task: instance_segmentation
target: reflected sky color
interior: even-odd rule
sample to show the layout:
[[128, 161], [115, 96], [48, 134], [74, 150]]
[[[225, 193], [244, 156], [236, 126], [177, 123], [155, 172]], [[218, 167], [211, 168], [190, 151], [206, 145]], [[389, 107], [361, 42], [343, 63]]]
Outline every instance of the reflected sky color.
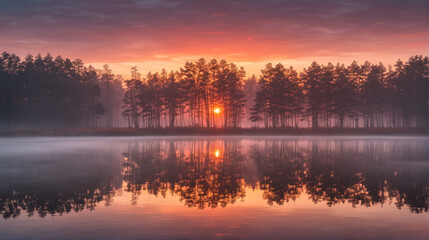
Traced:
[[130, 66], [137, 65], [144, 74], [151, 70], [158, 71], [164, 68], [177, 70], [186, 60], [194, 60], [200, 57], [211, 58], [223, 58], [245, 67], [249, 74], [259, 74], [260, 69], [268, 62], [281, 62], [286, 65], [291, 65], [300, 70], [308, 65], [314, 60], [324, 63], [331, 62], [342, 62], [348, 64], [355, 59], [361, 63], [366, 60], [392, 64], [399, 58], [405, 60], [412, 55], [428, 55], [428, 16], [429, 6], [427, 1], [421, 0], [399, 1], [401, 0], [357, 1], [329, 0], [325, 1], [298, 0], [284, 1], [270, 0], [266, 1], [246, 0], [240, 1], [132, 0], [59, 1], [51, 0], [32, 1], [28, 0], [5, 0], [0, 2], [0, 49], [23, 55], [49, 52], [54, 55], [60, 54], [70, 58], [79, 58], [98, 67], [105, 63], [111, 64], [114, 72], [128, 75]]
[[374, 137], [312, 137], [246, 137], [197, 137], [121, 138], [41, 138], [0, 138], [0, 191], [1, 239], [66, 239], [134, 239], [138, 238], [161, 239], [343, 239], [426, 239], [429, 233], [428, 202], [428, 139], [424, 137]]

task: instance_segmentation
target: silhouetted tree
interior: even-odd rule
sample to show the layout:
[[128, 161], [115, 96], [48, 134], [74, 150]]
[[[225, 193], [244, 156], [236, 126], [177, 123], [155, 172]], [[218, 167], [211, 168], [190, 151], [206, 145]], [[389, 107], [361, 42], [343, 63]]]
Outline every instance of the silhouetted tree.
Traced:
[[[277, 64], [274, 68], [271, 64], [267, 64], [265, 69], [262, 71], [262, 75], [259, 81], [260, 89], [256, 96], [256, 97], [252, 120], [256, 121], [260, 119], [259, 114], [264, 113], [264, 119], [270, 119], [272, 128], [291, 126], [297, 126], [299, 121], [297, 118], [302, 109], [302, 91], [299, 85], [298, 76], [297, 72], [291, 68], [287, 69], [281, 64]], [[266, 127], [268, 126], [268, 122], [265, 123]]]
[[245, 119], [250, 119], [252, 122], [252, 110], [251, 110], [255, 105], [256, 93], [258, 92], [259, 88], [258, 84], [257, 83], [257, 79], [255, 75], [251, 75], [253, 76], [244, 81], [243, 87], [243, 91], [245, 103], [244, 110]]
[[126, 87], [126, 91], [124, 97], [123, 112], [123, 116], [127, 117], [128, 121], [128, 127], [134, 126], [134, 128], [139, 128], [139, 120], [140, 114], [138, 102], [138, 97], [141, 92], [141, 87], [142, 83], [140, 80], [140, 75], [138, 72], [137, 67], [131, 67], [131, 79], [125, 81]]
[[171, 71], [169, 75], [165, 86], [164, 93], [166, 108], [168, 112], [169, 123], [169, 127], [174, 127], [175, 125], [175, 120], [178, 114], [178, 109], [180, 108], [180, 104], [181, 100], [180, 97], [181, 93], [179, 85], [179, 82], [177, 82], [176, 77], [177, 74], [172, 71]]

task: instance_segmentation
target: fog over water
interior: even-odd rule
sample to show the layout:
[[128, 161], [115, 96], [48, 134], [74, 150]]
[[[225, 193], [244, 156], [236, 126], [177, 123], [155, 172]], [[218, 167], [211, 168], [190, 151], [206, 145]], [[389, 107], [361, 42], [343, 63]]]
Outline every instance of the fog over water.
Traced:
[[261, 136], [229, 137], [180, 137], [34, 137], [0, 138], [0, 239], [209, 239], [426, 239], [429, 234], [428, 201], [429, 162], [429, 137], [326, 137], [322, 136], [278, 137]]

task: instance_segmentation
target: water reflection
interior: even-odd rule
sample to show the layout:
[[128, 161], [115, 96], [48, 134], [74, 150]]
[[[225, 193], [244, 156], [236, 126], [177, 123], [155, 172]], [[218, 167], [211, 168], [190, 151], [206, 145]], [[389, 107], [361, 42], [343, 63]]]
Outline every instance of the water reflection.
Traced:
[[123, 191], [131, 193], [130, 204], [138, 204], [139, 197], [146, 194], [162, 198], [168, 195], [178, 196], [181, 202], [187, 207], [203, 209], [208, 208], [226, 207], [238, 201], [246, 201], [246, 191], [253, 189], [263, 192], [263, 199], [270, 205], [283, 205], [298, 198], [305, 193], [315, 203], [320, 203], [332, 206], [348, 202], [354, 207], [370, 207], [374, 205], [393, 204], [399, 209], [406, 207], [413, 213], [422, 213], [428, 211], [428, 153], [426, 140], [374, 140], [332, 139], [328, 140], [290, 139], [260, 139], [246, 140], [232, 138], [221, 140], [202, 140], [198, 139], [180, 140], [167, 139], [154, 141], [138, 140], [121, 141], [97, 148], [88, 148], [79, 151], [31, 154], [15, 156], [8, 160], [3, 155], [1, 162], [4, 166], [0, 172], [0, 213], [3, 218], [15, 217], [25, 212], [29, 216], [36, 214], [41, 217], [51, 214], [59, 215], [73, 211], [77, 212], [87, 209], [94, 210], [98, 204], [108, 205]]
[[205, 141], [175, 142], [171, 141], [169, 142], [157, 142], [150, 144], [144, 143], [130, 146], [129, 150], [124, 154], [125, 164], [124, 179], [127, 183], [127, 187], [126, 191], [132, 192], [135, 199], [140, 194], [142, 190], [154, 195], [160, 195], [165, 196], [168, 192], [180, 196], [180, 200], [184, 202], [186, 206], [202, 208], [208, 207], [215, 208], [219, 206], [225, 207], [229, 204], [234, 203], [237, 199], [245, 197], [245, 185], [243, 172], [244, 164], [244, 156], [239, 151], [239, 146], [237, 142], [213, 142]]
[[120, 173], [121, 165], [116, 157], [120, 152], [113, 153], [108, 148], [96, 149], [76, 149], [66, 150], [62, 149], [55, 143], [48, 142], [46, 145], [53, 147], [46, 149], [38, 149], [38, 151], [19, 151], [10, 153], [8, 149], [1, 149], [0, 158], [1, 167], [0, 172], [0, 213], [3, 218], [14, 218], [23, 213], [29, 216], [37, 215], [43, 217], [50, 215], [61, 215], [72, 212], [79, 212], [85, 209], [94, 210], [99, 203], [109, 206], [117, 190], [121, 187], [122, 177]]

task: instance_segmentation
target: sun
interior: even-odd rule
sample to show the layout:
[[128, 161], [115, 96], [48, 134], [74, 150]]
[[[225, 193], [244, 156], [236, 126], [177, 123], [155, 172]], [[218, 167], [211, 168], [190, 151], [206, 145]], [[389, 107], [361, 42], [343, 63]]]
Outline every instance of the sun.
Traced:
[[215, 114], [219, 114], [220, 112], [220, 108], [215, 108], [214, 111]]
[[217, 159], [220, 155], [220, 151], [218, 150], [217, 149], [214, 153], [214, 154]]

